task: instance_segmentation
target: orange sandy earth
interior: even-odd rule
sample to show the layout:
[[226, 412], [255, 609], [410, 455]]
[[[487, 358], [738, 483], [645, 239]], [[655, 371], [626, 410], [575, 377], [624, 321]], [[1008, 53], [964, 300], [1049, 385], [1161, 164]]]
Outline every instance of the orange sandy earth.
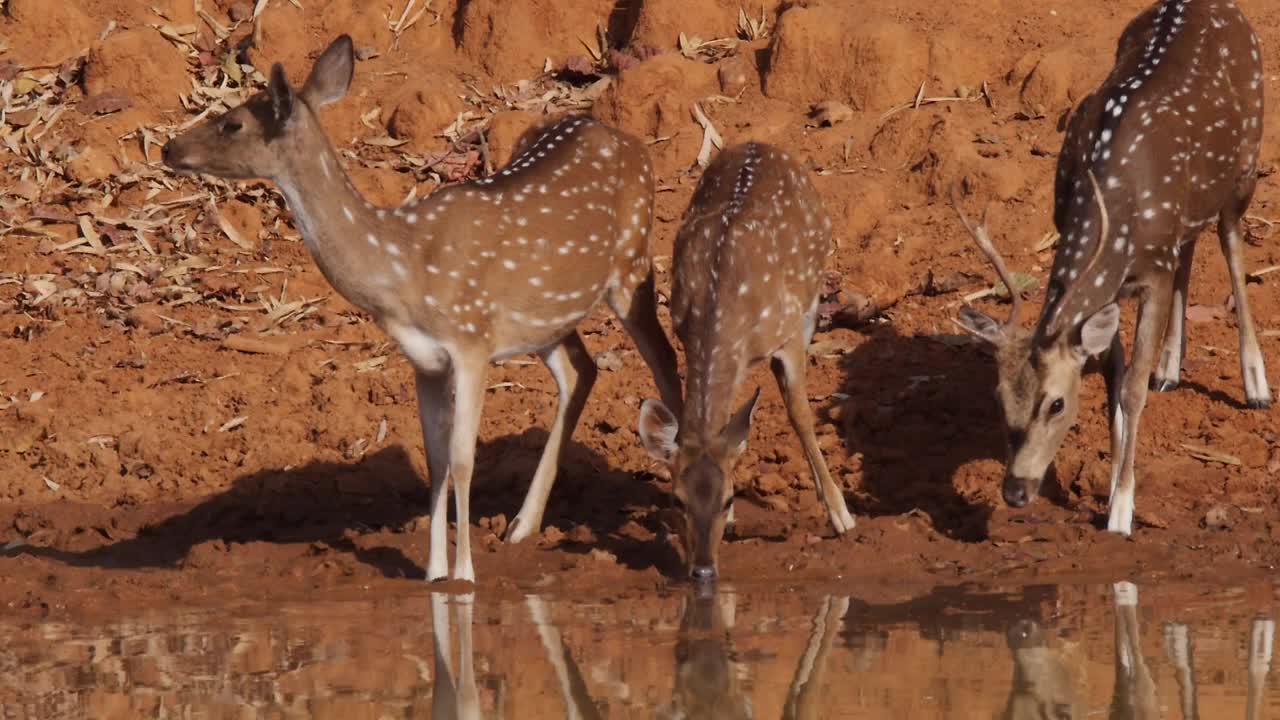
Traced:
[[[352, 92], [322, 116], [357, 186], [373, 201], [388, 205], [482, 170], [481, 132], [493, 165], [509, 158], [515, 137], [541, 116], [579, 107], [649, 141], [659, 180], [654, 242], [664, 292], [673, 236], [696, 181], [703, 131], [690, 110], [698, 102], [728, 144], [754, 138], [783, 146], [807, 163], [835, 221], [839, 249], [830, 268], [838, 302], [873, 302], [881, 314], [858, 328], [823, 329], [812, 346], [809, 388], [823, 450], [860, 523], [846, 538], [832, 538], [772, 379], [762, 367], [751, 381], [767, 388], [739, 472], [738, 533], [721, 553], [725, 577], [766, 587], [820, 580], [851, 582], [864, 593], [969, 581], [1255, 577], [1280, 562], [1276, 411], [1244, 410], [1226, 271], [1212, 235], [1197, 253], [1188, 357], [1180, 390], [1151, 396], [1139, 443], [1138, 528], [1131, 540], [1102, 532], [1110, 471], [1101, 377], [1086, 378], [1083, 416], [1057, 456], [1056, 474], [1032, 508], [1011, 512], [998, 497], [1004, 451], [989, 356], [957, 335], [949, 320], [964, 295], [990, 287], [992, 273], [945, 203], [943, 190], [959, 179], [993, 203], [990, 228], [1013, 269], [1043, 278], [1053, 250], [1035, 250], [1050, 229], [1051, 180], [1065, 112], [1105, 75], [1118, 34], [1143, 0], [1050, 3], [1008, 0], [765, 3], [761, 37], [740, 36], [738, 1], [436, 0], [430, 6], [317, 0], [242, 3], [178, 0], [8, 0], [3, 20], [0, 216], [7, 230], [0, 254], [0, 538], [13, 543], [1, 564], [0, 602], [35, 614], [162, 603], [293, 598], [402, 586], [425, 575], [428, 491], [410, 367], [383, 333], [330, 289], [313, 264], [276, 189], [266, 182], [219, 184], [169, 176], [158, 163], [159, 145], [202, 109], [237, 104], [276, 59], [301, 83], [313, 58], [341, 31], [353, 34], [360, 56]], [[603, 595], [662, 587], [678, 574], [666, 483], [641, 449], [634, 428], [640, 401], [656, 390], [621, 325], [603, 309], [583, 323], [587, 343], [604, 368], [560, 470], [541, 538], [513, 547], [498, 540], [529, 481], [554, 411], [554, 381], [541, 366], [521, 360], [492, 368], [471, 507], [480, 590]], [[1254, 271], [1280, 263], [1270, 217], [1280, 220], [1276, 122], [1265, 137], [1261, 181], [1248, 226], [1247, 266]], [[1280, 273], [1249, 285], [1268, 363], [1280, 368]], [[1267, 48], [1267, 90], [1279, 92], [1280, 3], [1240, 0]], [[809, 109], [830, 100], [852, 108], [821, 128]], [[986, 298], [978, 305], [999, 316], [1009, 307]], [[904, 110], [923, 84], [926, 103]]]

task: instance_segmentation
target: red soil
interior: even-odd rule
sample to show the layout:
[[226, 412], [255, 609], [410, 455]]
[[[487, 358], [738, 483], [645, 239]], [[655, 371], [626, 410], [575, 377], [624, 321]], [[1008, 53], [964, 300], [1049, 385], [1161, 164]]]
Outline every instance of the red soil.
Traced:
[[[158, 143], [192, 114], [178, 97], [246, 71], [226, 49], [250, 42], [238, 59], [264, 73], [278, 59], [296, 82], [336, 33], [351, 32], [362, 52], [352, 93], [323, 117], [360, 190], [385, 205], [436, 186], [403, 157], [427, 157], [441, 177], [460, 176], [484, 159], [440, 136], [464, 111], [462, 136], [489, 121], [490, 162], [502, 162], [517, 135], [544, 111], [543, 91], [594, 105], [597, 115], [649, 140], [660, 178], [655, 250], [665, 270], [677, 223], [694, 187], [702, 131], [689, 112], [698, 101], [729, 144], [755, 138], [783, 146], [809, 164], [838, 227], [832, 285], [872, 300], [884, 314], [861, 330], [835, 329], [817, 336], [809, 376], [822, 446], [860, 524], [847, 538], [831, 539], [799, 447], [766, 369], [752, 380], [767, 386], [741, 470], [738, 535], [721, 554], [727, 577], [769, 583], [839, 577], [890, 588], [977, 579], [1250, 574], [1280, 563], [1275, 411], [1245, 411], [1225, 266], [1210, 236], [1197, 256], [1191, 297], [1205, 321], [1192, 323], [1183, 387], [1150, 399], [1139, 446], [1138, 530], [1130, 541], [1099, 531], [1110, 472], [1100, 377], [1086, 379], [1083, 417], [1064, 445], [1043, 498], [1027, 511], [1008, 511], [998, 497], [1004, 449], [988, 356], [955, 336], [949, 320], [962, 295], [989, 285], [992, 275], [939, 192], [958, 179], [994, 202], [990, 228], [1013, 269], [1043, 277], [1052, 253], [1034, 249], [1050, 226], [1052, 176], [1063, 114], [1104, 75], [1117, 36], [1143, 0], [1066, 3], [898, 0], [876, 3], [766, 2], [767, 37], [739, 42], [733, 56], [710, 63], [680, 55], [677, 39], [734, 37], [739, 17], [736, 1], [615, 3], [604, 0], [443, 0], [395, 38], [400, 11], [379, 3], [271, 1], [254, 26], [251, 3], [211, 0], [198, 17], [187, 0], [8, 1], [0, 74], [14, 90], [0, 148], [0, 219], [10, 229], [0, 251], [0, 538], [25, 542], [4, 557], [0, 601], [40, 610], [93, 602], [148, 604], [171, 598], [283, 597], [422, 577], [427, 545], [425, 467], [409, 366], [373, 324], [332, 293], [307, 254], [279, 197], [267, 182], [213, 187], [223, 231], [201, 184], [158, 170]], [[553, 490], [542, 541], [506, 547], [497, 536], [518, 507], [553, 415], [553, 380], [538, 366], [510, 364], [492, 369], [472, 501], [480, 587], [612, 592], [661, 584], [676, 565], [665, 532], [668, 497], [633, 432], [639, 401], [655, 393], [650, 377], [620, 326], [602, 311], [584, 324], [591, 351], [616, 355], [622, 369], [602, 373]], [[1280, 263], [1268, 218], [1276, 216], [1276, 127], [1269, 123], [1247, 251], [1251, 270]], [[544, 67], [591, 66], [599, 26], [623, 70], [607, 88], [539, 79]], [[1249, 286], [1268, 362], [1279, 365], [1280, 273]], [[1241, 0], [1267, 48], [1280, 47], [1280, 6]], [[816, 128], [809, 107], [827, 100], [851, 107], [849, 120]], [[914, 99], [922, 81], [925, 97], [962, 98], [886, 113]], [[1237, 465], [1194, 458], [1185, 444], [1235, 458]], [[129, 107], [98, 116], [88, 97]]]

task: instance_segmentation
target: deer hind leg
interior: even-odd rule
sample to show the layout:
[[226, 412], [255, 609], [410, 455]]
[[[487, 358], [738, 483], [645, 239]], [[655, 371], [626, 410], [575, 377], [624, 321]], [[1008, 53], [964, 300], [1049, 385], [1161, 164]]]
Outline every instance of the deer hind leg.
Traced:
[[453, 420], [450, 430], [448, 476], [454, 486], [456, 521], [456, 546], [453, 578], [473, 582], [475, 578], [471, 552], [469, 502], [477, 438], [484, 397], [484, 383], [487, 366], [487, 356], [483, 353], [470, 353], [467, 357], [455, 360], [453, 364], [454, 393]]
[[1198, 693], [1194, 672], [1193, 649], [1189, 629], [1184, 623], [1172, 622], [1164, 625], [1164, 644], [1168, 658], [1174, 669], [1179, 691], [1181, 711], [1184, 720], [1192, 720], [1198, 718]]
[[800, 440], [812, 472], [819, 497], [829, 514], [833, 527], [838, 534], [843, 534], [855, 527], [855, 520], [848, 510], [842, 491], [832, 478], [818, 444], [813, 425], [814, 421], [807, 395], [805, 377], [806, 349], [801, 336], [797, 335], [773, 356], [772, 368], [786, 406], [791, 423]]
[[1227, 262], [1235, 300], [1239, 338], [1241, 370], [1245, 388], [1247, 403], [1250, 408], [1259, 409], [1270, 408], [1271, 397], [1266, 377], [1265, 364], [1257, 338], [1247, 295], [1243, 247], [1239, 231], [1239, 218], [1224, 212], [1219, 221], [1219, 238]]
[[1160, 361], [1150, 383], [1151, 389], [1158, 392], [1171, 391], [1178, 386], [1180, 379], [1180, 368], [1185, 357], [1186, 341], [1186, 310], [1188, 299], [1188, 291], [1193, 262], [1195, 243], [1194, 238], [1183, 243], [1179, 259], [1179, 263], [1175, 274], [1168, 326]]
[[578, 332], [574, 331], [559, 343], [540, 354], [554, 378], [558, 389], [557, 410], [549, 436], [525, 499], [507, 534], [507, 542], [518, 543], [540, 531], [544, 512], [555, 478], [562, 449], [574, 431], [597, 376], [597, 369]]
[[1134, 338], [1131, 362], [1125, 376], [1120, 399], [1120, 411], [1123, 415], [1122, 440], [1122, 452], [1112, 457], [1113, 475], [1117, 480], [1110, 498], [1108, 530], [1128, 536], [1132, 531], [1136, 487], [1135, 466], [1138, 430], [1143, 409], [1147, 400], [1150, 378], [1161, 336], [1166, 327], [1170, 304], [1171, 284], [1166, 281], [1151, 287], [1145, 288], [1141, 294], [1137, 330]]
[[449, 373], [428, 374], [418, 371], [415, 377], [419, 413], [427, 456], [428, 471], [432, 494], [429, 555], [427, 577], [431, 581], [447, 578], [448, 573], [447, 543], [450, 448], [449, 438], [453, 412]]
[[643, 280], [632, 288], [624, 284], [610, 289], [607, 302], [620, 319], [654, 377], [661, 400], [677, 417], [681, 417], [683, 404], [675, 351], [658, 320], [653, 270], [649, 268]]

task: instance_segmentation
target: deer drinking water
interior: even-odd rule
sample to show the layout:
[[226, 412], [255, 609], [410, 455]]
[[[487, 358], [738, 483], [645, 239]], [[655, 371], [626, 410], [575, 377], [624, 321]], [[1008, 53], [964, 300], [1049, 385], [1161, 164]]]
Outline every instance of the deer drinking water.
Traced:
[[373, 207], [350, 185], [320, 125], [317, 110], [344, 97], [354, 74], [351, 38], [342, 35], [321, 55], [302, 89], [292, 89], [280, 65], [273, 66], [266, 92], [168, 142], [163, 158], [170, 167], [231, 178], [269, 178], [281, 188], [321, 272], [341, 295], [368, 313], [396, 340], [415, 369], [418, 401], [432, 488], [429, 579], [447, 577], [447, 485], [455, 484], [457, 527], [454, 578], [474, 581], [469, 535], [469, 495], [487, 362], [535, 351], [553, 374], [559, 393], [554, 423], [522, 508], [507, 538], [516, 542], [538, 531], [562, 447], [574, 430], [597, 371], [575, 327], [603, 298], [618, 315], [654, 374], [663, 400], [679, 407], [680, 391], [673, 350], [657, 319], [648, 237], [654, 189], [650, 162], [640, 142], [584, 117], [566, 117], [551, 125], [496, 176], [445, 188], [411, 206], [391, 210]]
[[830, 252], [830, 220], [803, 169], [780, 150], [758, 143], [749, 143], [724, 150], [704, 172], [676, 240], [670, 312], [687, 357], [684, 414], [652, 399], [642, 403], [638, 432], [647, 451], [671, 470], [675, 502], [683, 507], [685, 560], [694, 579], [711, 580], [716, 576], [717, 548], [733, 505], [733, 465], [745, 448], [759, 391], [734, 413], [732, 396], [752, 365], [769, 358], [792, 424], [800, 439], [821, 499], [838, 534], [855, 526], [840, 489], [831, 477], [817, 443], [805, 385], [806, 348], [815, 330], [823, 266]]
[[[1232, 0], [1162, 0], [1134, 19], [1121, 36], [1115, 65], [1104, 83], [1074, 111], [1059, 159], [1055, 185], [1054, 220], [1062, 239], [1056, 253], [1045, 304], [1034, 334], [1017, 328], [1018, 293], [1009, 319], [1001, 324], [971, 308], [962, 309], [959, 322], [970, 333], [995, 346], [999, 378], [998, 391], [1008, 432], [1009, 456], [1002, 494], [1009, 505], [1020, 507], [1031, 501], [1077, 413], [1080, 378], [1087, 358], [1108, 354], [1105, 371], [1111, 432], [1112, 470], [1108, 530], [1128, 535], [1132, 531], [1138, 425], [1150, 386], [1161, 392], [1177, 386], [1185, 345], [1185, 311], [1195, 240], [1214, 219], [1230, 273], [1237, 313], [1241, 370], [1249, 407], [1268, 408], [1271, 397], [1248, 303], [1240, 223], [1255, 190], [1263, 110], [1262, 68], [1258, 39]], [[1118, 332], [1120, 298], [1137, 295], [1140, 312], [1130, 362], [1126, 369]], [[1008, 287], [1014, 287], [1005, 265], [987, 236], [985, 222], [974, 226], [963, 214], [953, 194], [952, 201], [966, 226]]]

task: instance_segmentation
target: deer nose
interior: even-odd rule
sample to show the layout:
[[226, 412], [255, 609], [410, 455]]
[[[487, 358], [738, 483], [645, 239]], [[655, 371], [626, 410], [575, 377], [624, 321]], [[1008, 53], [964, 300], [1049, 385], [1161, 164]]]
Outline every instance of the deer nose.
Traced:
[[1027, 483], [1019, 479], [1014, 478], [1010, 478], [1005, 484], [1003, 488], [1003, 496], [1005, 501], [1009, 506], [1017, 508], [1025, 507], [1029, 501], [1029, 495], [1027, 489]]
[[691, 577], [696, 581], [702, 583], [714, 581], [716, 578], [716, 571], [714, 567], [709, 565], [700, 565], [692, 568], [691, 573]]
[[173, 142], [170, 141], [165, 143], [162, 149], [162, 161], [169, 165], [173, 159]]

